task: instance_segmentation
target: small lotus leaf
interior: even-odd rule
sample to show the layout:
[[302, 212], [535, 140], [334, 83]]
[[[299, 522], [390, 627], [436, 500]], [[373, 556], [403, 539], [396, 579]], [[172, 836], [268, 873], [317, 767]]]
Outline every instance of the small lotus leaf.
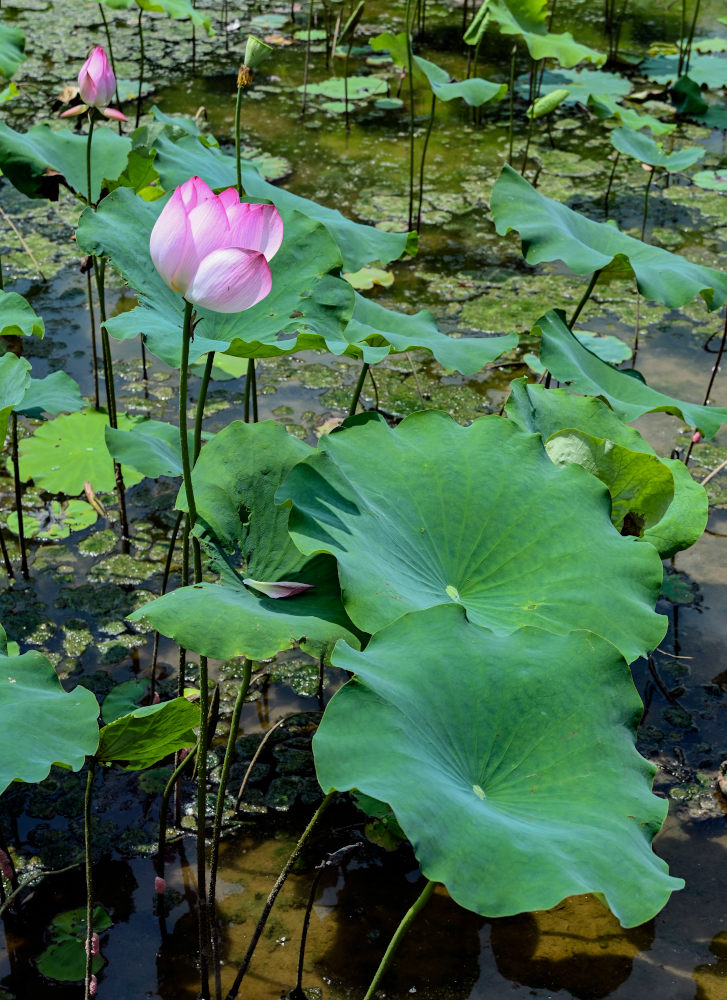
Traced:
[[[568, 70], [561, 68], [555, 70], [547, 70], [543, 73], [540, 89], [541, 95], [545, 95], [556, 89], [567, 88], [570, 95], [562, 102], [567, 105], [581, 104], [588, 105], [593, 98], [599, 100], [620, 99], [630, 93], [631, 87], [628, 80], [620, 74], [599, 70]], [[527, 88], [527, 76], [519, 80], [518, 89]]]
[[588, 106], [598, 118], [616, 117], [625, 127], [633, 129], [640, 129], [648, 127], [654, 135], [670, 134], [676, 127], [675, 123], [664, 122], [654, 116], [636, 111], [629, 106], [619, 103], [613, 98], [607, 95], [590, 95], [588, 102]]
[[651, 841], [666, 816], [667, 803], [650, 792], [655, 767], [640, 756], [634, 747], [634, 730], [642, 710], [629, 670], [614, 646], [586, 631], [556, 637], [528, 627], [504, 637], [467, 622], [464, 609], [449, 605], [407, 615], [374, 636], [363, 653], [338, 644], [333, 662], [356, 675], [329, 703], [313, 743], [318, 778], [324, 790], [354, 788], [391, 805], [416, 854], [425, 877], [444, 884], [457, 903], [491, 918], [551, 907], [570, 894], [600, 893], [624, 926], [638, 926], [658, 912], [683, 881], [669, 876], [665, 863], [652, 852]]
[[677, 172], [686, 170], [700, 160], [706, 155], [706, 149], [699, 147], [691, 147], [668, 153], [662, 144], [642, 133], [629, 128], [617, 127], [611, 131], [610, 138], [613, 145], [619, 152], [633, 157], [648, 165], [660, 167], [669, 172]]
[[[39, 426], [32, 436], [21, 441], [19, 445], [21, 478], [25, 481], [32, 479], [37, 487], [52, 493], [75, 495], [83, 491], [85, 482], [89, 482], [97, 493], [114, 491], [115, 485], [113, 462], [105, 443], [105, 428], [109, 422], [105, 412], [90, 408], [80, 412], [60, 416]], [[123, 468], [125, 482], [128, 487], [144, 478], [131, 468]], [[119, 415], [118, 422], [120, 428], [129, 429], [135, 422], [125, 415]]]
[[47, 777], [54, 763], [76, 770], [83, 766], [86, 756], [94, 754], [98, 744], [98, 704], [92, 692], [78, 685], [71, 693], [64, 690], [50, 661], [38, 651], [29, 651], [21, 655], [0, 655], [0, 793], [13, 781], [38, 782]]
[[135, 678], [115, 685], [104, 699], [101, 708], [103, 722], [107, 725], [123, 716], [134, 712], [139, 706], [139, 700], [148, 697], [150, 690], [150, 682], [148, 678], [140, 679]]
[[29, 362], [23, 358], [18, 358], [13, 352], [9, 352], [0, 357], [0, 446], [4, 445], [10, 413], [20, 405], [31, 383]]
[[439, 99], [446, 102], [458, 98], [464, 100], [467, 105], [477, 107], [499, 101], [503, 98], [508, 89], [506, 84], [500, 84], [476, 77], [458, 81], [453, 80], [447, 71], [428, 60], [418, 56], [414, 56], [414, 61], [428, 82], [433, 94]]
[[727, 191], [727, 171], [721, 170], [707, 170], [700, 171], [691, 176], [693, 183], [702, 188], [723, 191]]
[[[57, 914], [50, 923], [47, 931], [52, 943], [38, 956], [37, 963], [39, 970], [46, 978], [62, 982], [83, 981], [85, 974], [86, 961], [85, 944], [87, 915], [84, 907]], [[98, 934], [113, 926], [107, 911], [102, 907], [98, 906], [93, 909], [93, 927]], [[107, 963], [102, 954], [93, 957], [92, 970], [95, 974]]]
[[564, 67], [571, 67], [583, 61], [602, 63], [605, 59], [604, 55], [589, 47], [576, 42], [570, 33], [552, 33], [547, 30], [547, 0], [484, 0], [465, 33], [464, 40], [471, 45], [479, 44], [489, 23], [495, 22], [502, 34], [520, 36], [526, 44], [532, 60], [555, 59]]
[[[95, 524], [98, 518], [98, 512], [84, 500], [76, 500], [72, 499], [63, 504], [55, 500], [49, 501], [44, 508], [24, 513], [24, 530], [26, 537], [36, 537], [40, 539], [57, 540], [69, 537], [72, 531], [82, 530]], [[19, 535], [19, 523], [16, 511], [11, 511], [7, 519], [8, 529]]]
[[569, 384], [577, 393], [603, 396], [621, 419], [631, 421], [648, 412], [667, 412], [678, 416], [691, 426], [698, 428], [707, 438], [712, 437], [727, 419], [727, 409], [693, 404], [670, 397], [653, 389], [640, 380], [605, 363], [581, 345], [566, 325], [561, 311], [551, 310], [538, 320], [533, 329], [542, 335], [540, 360], [559, 382]]
[[[162, 476], [179, 476], [183, 474], [179, 429], [174, 425], [165, 422], [153, 420], [141, 420], [129, 430], [114, 429], [109, 426], [105, 427], [105, 439], [109, 453], [118, 461], [131, 467], [144, 476], [155, 478]], [[194, 434], [189, 430], [188, 437], [190, 455], [194, 445]]]
[[114, 763], [127, 770], [136, 770], [150, 767], [177, 750], [195, 745], [196, 739], [194, 727], [199, 721], [199, 709], [184, 698], [176, 698], [170, 701], [140, 708], [118, 718], [101, 729], [97, 757], [99, 761], [107, 764]]
[[[349, 101], [358, 100], [365, 100], [372, 96], [388, 93], [388, 86], [384, 79], [373, 76], [364, 77], [352, 76], [348, 78], [347, 86], [343, 77], [335, 77], [316, 83], [307, 84], [307, 93], [313, 95], [321, 95], [333, 100], [343, 100], [347, 91]], [[303, 86], [299, 86], [298, 90], [303, 91]]]
[[[463, 428], [441, 412], [425, 411], [410, 415], [394, 430], [379, 419], [359, 419], [319, 442], [318, 451], [294, 468], [276, 496], [293, 501], [289, 530], [296, 544], [306, 555], [326, 550], [337, 557], [346, 610], [357, 627], [372, 633], [409, 611], [451, 603], [463, 605], [471, 621], [505, 635], [528, 624], [557, 633], [585, 627], [610, 640], [630, 659], [661, 641], [665, 622], [652, 612], [662, 575], [656, 551], [617, 534], [610, 521], [610, 502], [604, 487], [578, 467], [558, 469], [549, 461], [538, 436], [525, 434], [497, 416], [486, 416]], [[597, 577], [591, 572], [595, 561], [600, 568]], [[572, 510], [579, 509], [577, 525]]]
[[42, 339], [45, 330], [44, 321], [34, 311], [25, 298], [18, 294], [13, 292], [0, 291], [0, 336], [35, 336]]
[[612, 266], [634, 274], [640, 291], [646, 298], [658, 301], [672, 308], [681, 307], [700, 293], [710, 310], [718, 310], [727, 300], [727, 275], [714, 269], [695, 264], [664, 249], [646, 244], [619, 231], [614, 225], [596, 222], [541, 194], [507, 164], [494, 186], [491, 198], [491, 209], [498, 233], [503, 235], [513, 229], [519, 231], [526, 260], [531, 264], [561, 259], [574, 273], [583, 275]]

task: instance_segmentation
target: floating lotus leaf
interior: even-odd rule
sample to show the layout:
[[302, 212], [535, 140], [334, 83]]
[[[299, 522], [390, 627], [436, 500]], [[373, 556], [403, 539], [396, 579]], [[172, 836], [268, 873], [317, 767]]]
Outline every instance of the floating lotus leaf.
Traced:
[[[11, 183], [29, 197], [45, 197], [48, 167], [59, 172], [71, 188], [85, 198], [87, 194], [86, 156], [87, 138], [68, 129], [53, 130], [46, 124], [35, 125], [26, 133], [15, 132], [4, 123], [0, 123], [0, 168]], [[92, 198], [95, 202], [99, 197], [104, 180], [116, 180], [125, 168], [131, 147], [131, 140], [108, 128], [98, 128], [93, 138], [92, 177]]]
[[407, 615], [375, 635], [363, 653], [338, 644], [333, 662], [356, 675], [329, 703], [313, 743], [318, 779], [324, 789], [355, 789], [391, 805], [428, 879], [443, 883], [456, 902], [483, 915], [496, 917], [549, 908], [570, 894], [601, 893], [623, 926], [635, 926], [653, 917], [684, 881], [668, 876], [666, 865], [651, 850], [651, 841], [666, 816], [667, 803], [650, 792], [655, 769], [634, 748], [634, 730], [643, 709], [626, 664], [613, 646], [587, 631], [557, 636], [526, 628], [504, 637], [467, 622], [464, 609], [449, 605]]
[[[416, 234], [390, 233], [349, 220], [338, 211], [321, 205], [267, 182], [252, 165], [243, 164], [242, 171], [244, 189], [249, 197], [273, 202], [280, 210], [293, 209], [323, 224], [328, 230], [341, 252], [345, 269], [355, 271], [375, 260], [385, 264], [401, 257], [407, 251], [416, 249]], [[176, 142], [163, 137], [156, 143], [157, 157], [155, 164], [164, 187], [168, 191], [181, 184], [193, 174], [197, 174], [215, 189], [232, 186], [237, 182], [234, 157], [224, 155], [219, 149], [204, 146], [198, 139], [185, 137]]]
[[[580, 104], [587, 105], [594, 99], [600, 100], [619, 99], [630, 93], [631, 86], [628, 80], [620, 74], [599, 70], [572, 70], [558, 69], [553, 71], [547, 70], [543, 73], [540, 85], [540, 94], [545, 95], [556, 89], [567, 88], [570, 94], [564, 101], [565, 105]], [[517, 88], [524, 91], [527, 87], [527, 77], [520, 77]]]
[[552, 33], [547, 30], [547, 0], [484, 0], [465, 33], [464, 40], [471, 45], [479, 44], [489, 23], [495, 22], [503, 34], [520, 36], [526, 44], [531, 57], [535, 61], [542, 59], [555, 59], [565, 67], [571, 67], [582, 61], [601, 63], [606, 59], [604, 55], [589, 47], [576, 42], [570, 33]]
[[337, 557], [345, 606], [355, 625], [371, 634], [407, 612], [450, 603], [462, 604], [472, 622], [506, 635], [527, 624], [557, 633], [585, 627], [612, 641], [630, 659], [655, 646], [664, 635], [665, 621], [652, 612], [662, 575], [657, 552], [617, 533], [610, 522], [610, 502], [604, 487], [578, 467], [558, 469], [548, 459], [539, 437], [524, 433], [497, 416], [486, 416], [463, 428], [442, 412], [426, 411], [413, 414], [392, 430], [380, 419], [357, 420], [321, 441], [317, 452], [294, 468], [276, 498], [293, 502], [289, 528], [294, 541], [304, 553], [329, 552]]
[[639, 290], [646, 298], [658, 301], [671, 308], [678, 308], [700, 294], [711, 311], [718, 309], [727, 301], [727, 275], [714, 269], [695, 264], [664, 249], [646, 244], [621, 232], [613, 225], [595, 222], [538, 192], [512, 168], [506, 165], [494, 186], [491, 198], [491, 209], [498, 233], [504, 235], [514, 228], [520, 233], [525, 259], [531, 264], [561, 259], [574, 273], [583, 275], [610, 267], [635, 276]]
[[184, 698], [176, 698], [170, 701], [139, 708], [116, 719], [101, 729], [98, 749], [96, 755], [98, 760], [107, 764], [114, 763], [127, 770], [136, 770], [149, 767], [178, 750], [195, 745], [196, 737], [193, 727], [199, 723], [199, 709]]
[[8, 79], [14, 75], [20, 65], [26, 58], [25, 51], [25, 35], [21, 29], [0, 24], [0, 74]]
[[669, 172], [677, 172], [686, 170], [705, 157], [707, 150], [701, 147], [691, 147], [669, 152], [664, 149], [663, 145], [646, 135], [628, 128], [618, 127], [611, 131], [610, 138], [613, 145], [619, 152], [635, 158], [648, 165], [660, 167]]
[[[348, 101], [365, 100], [373, 96], [388, 93], [388, 84], [384, 79], [373, 76], [364, 77], [352, 76], [348, 78]], [[343, 77], [336, 77], [316, 83], [307, 84], [307, 92], [311, 95], [322, 95], [333, 100], [343, 100], [346, 92], [346, 85]], [[302, 84], [297, 90], [304, 91]]]
[[559, 382], [566, 383], [577, 393], [603, 396], [618, 416], [625, 421], [631, 421], [648, 412], [667, 412], [678, 416], [688, 424], [699, 429], [706, 438], [712, 437], [727, 419], [727, 409], [700, 405], [678, 400], [661, 393], [626, 372], [622, 372], [603, 362], [583, 346], [567, 327], [561, 311], [549, 310], [532, 328], [542, 335], [540, 361]]
[[[69, 537], [72, 531], [82, 530], [95, 524], [98, 518], [98, 512], [86, 501], [72, 499], [63, 504], [56, 500], [48, 501], [44, 507], [30, 511], [24, 511], [24, 532], [27, 537], [36, 537], [40, 539], [57, 540]], [[14, 534], [19, 534], [19, 524], [17, 512], [13, 510], [8, 514], [7, 521], [8, 527]]]
[[0, 290], [0, 336], [27, 336], [32, 335], [40, 338], [44, 337], [44, 321], [34, 311], [25, 298], [15, 292], [7, 292]]
[[[60, 416], [39, 426], [31, 437], [21, 440], [19, 446], [21, 478], [25, 481], [32, 479], [37, 487], [52, 493], [75, 495], [83, 491], [85, 482], [89, 482], [97, 493], [114, 491], [115, 478], [112, 458], [106, 446], [104, 433], [109, 420], [105, 412], [90, 408], [80, 412]], [[125, 483], [127, 487], [140, 481], [143, 477], [131, 468], [122, 467]], [[118, 417], [119, 428], [126, 429], [132, 427], [135, 421], [123, 414]]]
[[194, 25], [203, 25], [208, 35], [216, 34], [211, 28], [209, 17], [194, 8], [190, 0], [101, 0], [112, 9], [127, 9], [135, 2], [142, 11], [164, 13], [174, 19], [190, 19]]
[[[635, 429], [624, 424], [603, 400], [590, 396], [576, 396], [563, 389], [554, 390], [526, 383], [523, 378], [511, 383], [511, 393], [506, 406], [508, 417], [524, 430], [539, 431], [546, 442], [553, 440], [566, 428], [573, 428], [612, 443], [621, 451], [652, 460], [658, 456]], [[662, 516], [652, 524], [645, 521], [640, 537], [654, 545], [663, 559], [694, 544], [701, 536], [706, 525], [708, 510], [707, 496], [700, 484], [696, 483], [681, 461], [657, 458], [669, 473], [670, 483], [665, 492], [673, 497]], [[621, 478], [621, 471], [617, 465], [613, 470], [614, 477], [595, 474], [603, 480], [614, 498], [616, 480]], [[637, 495], [644, 486], [651, 493], [648, 470], [644, 469], [647, 478], [633, 483]], [[636, 519], [631, 518], [631, 528], [636, 527]]]
[[[38, 969], [46, 978], [62, 982], [82, 981], [85, 975], [86, 963], [85, 943], [87, 913], [84, 907], [58, 914], [51, 920], [46, 932], [51, 942], [37, 958]], [[98, 906], [93, 909], [93, 927], [98, 934], [112, 927], [112, 922], [107, 911], [102, 907]], [[92, 958], [92, 972], [99, 972], [107, 962], [103, 955], [99, 954]]]
[[635, 129], [649, 128], [654, 135], [669, 134], [676, 128], [676, 124], [664, 122], [651, 115], [636, 111], [629, 106], [621, 104], [609, 95], [590, 95], [588, 102], [588, 106], [598, 118], [616, 117], [626, 128]]
[[[256, 658], [268, 657], [303, 640], [307, 647], [319, 653], [341, 636], [355, 643], [355, 631], [343, 608], [335, 561], [329, 556], [305, 557], [292, 542], [287, 532], [288, 508], [275, 505], [274, 494], [293, 466], [313, 451], [307, 444], [288, 434], [281, 425], [271, 420], [250, 425], [235, 420], [203, 447], [192, 474], [198, 517], [196, 533], [200, 535], [222, 577], [220, 584], [183, 587], [141, 608], [132, 618], [147, 617], [158, 630], [190, 649], [216, 659], [244, 655]], [[243, 583], [243, 575], [262, 582], [290, 581], [312, 585], [312, 589], [284, 600], [268, 597]], [[186, 509], [186, 499], [181, 491], [177, 506]]]
[[38, 782], [46, 778], [53, 763], [79, 771], [87, 756], [95, 753], [98, 743], [98, 704], [92, 692], [78, 685], [70, 694], [64, 690], [50, 661], [38, 651], [29, 651], [21, 655], [6, 655], [6, 635], [0, 628], [3, 652], [0, 656], [0, 793], [13, 781]]
[[[713, 90], [723, 88], [727, 83], [727, 59], [722, 58], [718, 55], [702, 54], [692, 52], [689, 62], [688, 78], [696, 83], [699, 87], [706, 86]], [[669, 84], [679, 79], [679, 60], [677, 55], [662, 54], [644, 60], [640, 65], [639, 70], [642, 75], [661, 84]]]
[[727, 191], [727, 171], [721, 170], [706, 170], [695, 173], [691, 178], [694, 184], [702, 188], [723, 191]]
[[[271, 293], [255, 306], [241, 313], [226, 314], [198, 308], [199, 321], [189, 355], [192, 361], [211, 350], [228, 351], [247, 357], [277, 356], [304, 348], [326, 348], [340, 354], [348, 347], [341, 334], [351, 315], [354, 294], [349, 284], [332, 272], [341, 269], [341, 256], [325, 227], [295, 211], [282, 210], [285, 229], [283, 244], [271, 262], [273, 281]], [[77, 232], [77, 242], [86, 252], [108, 256], [138, 293], [141, 305], [106, 322], [109, 332], [120, 339], [134, 337], [143, 330], [148, 348], [165, 362], [178, 368], [180, 361], [184, 298], [167, 287], [153, 266], [149, 253], [149, 235], [163, 207], [162, 201], [145, 202], [126, 189], [119, 189], [103, 200], [97, 212], [84, 211]]]

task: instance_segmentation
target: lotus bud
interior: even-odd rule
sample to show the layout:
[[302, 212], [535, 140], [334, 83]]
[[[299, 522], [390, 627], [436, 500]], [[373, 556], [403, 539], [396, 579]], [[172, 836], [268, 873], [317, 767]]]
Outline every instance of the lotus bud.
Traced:
[[692, 436], [691, 440], [693, 444], [698, 444], [702, 439], [702, 434], [698, 429]]
[[83, 103], [62, 113], [60, 117], [71, 117], [81, 114], [89, 109], [96, 109], [106, 117], [119, 121], [127, 121], [126, 116], [116, 109], [107, 107], [116, 89], [116, 79], [104, 49], [100, 46], [96, 46], [80, 70], [78, 77], [78, 86], [79, 94]]

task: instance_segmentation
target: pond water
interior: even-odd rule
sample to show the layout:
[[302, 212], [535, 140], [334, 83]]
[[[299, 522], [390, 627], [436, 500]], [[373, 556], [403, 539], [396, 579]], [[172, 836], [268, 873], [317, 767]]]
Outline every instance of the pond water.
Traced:
[[[727, 757], [727, 592], [727, 477], [711, 479], [709, 528], [697, 545], [670, 561], [659, 611], [669, 616], [669, 633], [650, 661], [634, 664], [634, 680], [645, 704], [638, 749], [659, 766], [655, 788], [670, 799], [669, 818], [655, 848], [687, 885], [652, 922], [628, 931], [593, 897], [570, 898], [551, 910], [491, 921], [462, 910], [439, 888], [405, 940], [379, 995], [394, 1000], [499, 1000], [504, 996], [690, 1000], [727, 999], [727, 910], [724, 890], [727, 804], [717, 786], [718, 767]], [[386, 267], [389, 276], [368, 293], [392, 309], [430, 309], [450, 335], [524, 333], [520, 348], [473, 377], [445, 371], [425, 353], [392, 356], [363, 388], [362, 403], [396, 419], [421, 407], [446, 409], [462, 422], [501, 409], [511, 377], [525, 374], [530, 325], [549, 307], [574, 308], [586, 285], [559, 266], [525, 266], [517, 236], [497, 237], [488, 210], [489, 193], [508, 151], [507, 102], [476, 119], [464, 106], [439, 102], [427, 158], [419, 254]], [[243, 142], [276, 158], [269, 165], [290, 189], [362, 221], [407, 228], [407, 110], [380, 110], [370, 102], [356, 107], [349, 130], [313, 96], [301, 118], [304, 45], [293, 40], [308, 15], [289, 4], [229, 4], [229, 40], [196, 34], [196, 71], [192, 71], [189, 25], [148, 15], [146, 122], [154, 103], [166, 113], [194, 117], [225, 145], [231, 143], [237, 66], [248, 25], [274, 38], [274, 51], [243, 104]], [[118, 552], [112, 517], [63, 541], [34, 543], [30, 583], [17, 579], [0, 590], [0, 618], [12, 640], [47, 651], [62, 678], [105, 694], [116, 683], [150, 676], [152, 635], [129, 625], [124, 617], [159, 591], [177, 484], [162, 480], [131, 487], [128, 500], [135, 525], [131, 557]], [[194, 839], [183, 832], [192, 809], [191, 785], [181, 799], [181, 833], [168, 845], [165, 899], [155, 897], [153, 860], [159, 793], [171, 769], [158, 768], [140, 775], [106, 775], [96, 785], [97, 898], [113, 922], [103, 934], [99, 996], [112, 1000], [140, 997], [180, 1000], [197, 996]], [[284, 997], [295, 985], [301, 928], [316, 866], [327, 852], [352, 842], [359, 846], [341, 866], [324, 872], [314, 898], [303, 981], [309, 996], [335, 1000], [363, 995], [393, 930], [424, 884], [412, 853], [403, 846], [389, 853], [364, 841], [362, 813], [341, 802], [312, 841], [277, 902], [240, 995], [252, 1000]], [[342, 682], [342, 671], [328, 672], [319, 691], [317, 663], [296, 652], [262, 668], [243, 711], [235, 785], [264, 733], [282, 717], [292, 717], [271, 739], [222, 846], [219, 891], [222, 981], [229, 988], [269, 889], [320, 798], [307, 748], [322, 705]], [[91, 323], [73, 233], [77, 207], [67, 193], [57, 203], [31, 202], [2, 180], [0, 204], [24, 236], [47, 281], [7, 227], [3, 229], [5, 287], [26, 294], [47, 325], [45, 340], [24, 346], [38, 376], [57, 369], [71, 373], [92, 400]], [[714, 359], [704, 342], [721, 332], [722, 319], [699, 300], [679, 311], [637, 301], [629, 283], [599, 287], [582, 318], [582, 328], [631, 342], [639, 318], [638, 369], [660, 391], [701, 403]], [[106, 42], [97, 5], [86, 0], [27, 0], [2, 5], [2, 18], [25, 29], [29, 57], [17, 76], [21, 96], [5, 105], [7, 122], [17, 129], [48, 118], [60, 88], [72, 82], [90, 44]], [[557, 112], [551, 132], [535, 128], [528, 175], [542, 192], [600, 220], [612, 154], [605, 124], [576, 106]], [[359, 368], [347, 359], [309, 353], [259, 362], [260, 418], [274, 418], [309, 442], [345, 415]], [[4, 919], [4, 952], [0, 952], [0, 997], [78, 997], [80, 986], [43, 977], [38, 962], [51, 942], [48, 923], [55, 914], [84, 904], [79, 868], [41, 880]], [[79, 859], [84, 776], [55, 774], [36, 790], [14, 789], [3, 799], [2, 832], [19, 862], [58, 869]], [[719, 268], [727, 241], [725, 198], [676, 177], [651, 189], [647, 239]], [[122, 410], [175, 421], [176, 373], [151, 356], [145, 381], [137, 340], [114, 345]], [[460, 78], [466, 74], [461, 5], [428, 2], [418, 50]], [[620, 40], [625, 58], [642, 58], [650, 43], [677, 38], [681, 4], [631, 0]], [[640, 230], [645, 174], [621, 161], [611, 197], [611, 214], [624, 229]], [[553, 30], [571, 30], [582, 42], [603, 48], [602, 3], [558, 0]], [[109, 11], [119, 76], [134, 81], [137, 71], [136, 14]], [[241, 380], [219, 380], [210, 388], [207, 428], [214, 431], [242, 414]], [[688, 449], [690, 433], [674, 418], [652, 414], [638, 426], [662, 455]], [[682, 122], [674, 144], [702, 143], [708, 152], [703, 167], [724, 167], [724, 131]], [[402, 26], [403, 6], [367, 2], [360, 38]], [[506, 81], [510, 47], [491, 34], [479, 52], [479, 74]], [[694, 448], [691, 466], [700, 481], [727, 457], [727, 433]], [[240, 663], [213, 664], [227, 721]], [[175, 686], [176, 646], [162, 637], [158, 659], [161, 690]], [[696, 36], [720, 34], [723, 3], [711, 0], [702, 4]], [[401, 81], [392, 69], [366, 65], [366, 53], [350, 59], [353, 73], [380, 73], [394, 97]], [[634, 85], [653, 114], [668, 114], [656, 86], [635, 75]], [[133, 306], [119, 279], [110, 278], [109, 307], [119, 312]], [[421, 95], [416, 103], [418, 149], [426, 130], [429, 100]], [[310, 82], [328, 77], [323, 51], [311, 52]], [[23, 501], [31, 517], [48, 499], [29, 489]], [[514, 145], [519, 165], [525, 138], [522, 107]], [[724, 379], [717, 378], [711, 402], [727, 405]], [[222, 3], [197, 0], [217, 23]], [[5, 478], [3, 522], [11, 508], [10, 479]]]

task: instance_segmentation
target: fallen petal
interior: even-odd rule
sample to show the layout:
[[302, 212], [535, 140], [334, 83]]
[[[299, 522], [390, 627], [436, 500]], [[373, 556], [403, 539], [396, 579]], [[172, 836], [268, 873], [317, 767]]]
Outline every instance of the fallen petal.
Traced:
[[88, 106], [85, 104], [81, 104], [73, 107], [61, 113], [59, 117], [63, 118], [67, 118], [77, 116], [82, 114], [88, 110]]
[[128, 118], [120, 110], [108, 107], [100, 109], [102, 114], [108, 119], [112, 119], [118, 121], [128, 121]]

